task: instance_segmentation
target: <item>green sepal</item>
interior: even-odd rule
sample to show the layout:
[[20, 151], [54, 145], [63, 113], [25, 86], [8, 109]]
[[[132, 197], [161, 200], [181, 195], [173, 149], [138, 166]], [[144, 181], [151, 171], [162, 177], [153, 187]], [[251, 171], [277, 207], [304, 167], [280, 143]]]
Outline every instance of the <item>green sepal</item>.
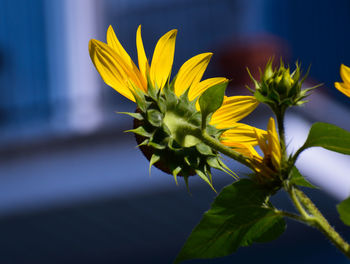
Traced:
[[157, 96], [159, 91], [159, 88], [158, 87], [154, 87], [154, 86], [150, 78], [149, 70], [147, 69], [146, 75], [147, 81], [147, 93], [152, 99], [157, 100]]
[[226, 88], [228, 84], [228, 82], [224, 82], [213, 86], [209, 88], [199, 97], [199, 101], [200, 109], [202, 117], [202, 128], [206, 127], [207, 117], [211, 114], [213, 113], [221, 107], [223, 103]]
[[350, 226], [350, 197], [349, 197], [337, 205], [337, 209], [340, 216], [340, 218], [343, 222], [345, 224], [349, 226]]
[[146, 137], [151, 137], [152, 135], [152, 133], [147, 132], [144, 127], [140, 126], [134, 129], [124, 131], [127, 132], [131, 132], [138, 135]]
[[169, 148], [170, 149], [174, 151], [179, 151], [183, 148], [181, 146], [177, 144], [175, 140], [171, 138], [170, 137], [167, 145]]
[[298, 152], [300, 152], [305, 149], [312, 147], [322, 147], [326, 149], [344, 154], [350, 155], [350, 132], [331, 124], [318, 122], [312, 125], [305, 143]]
[[221, 158], [215, 157], [208, 157], [207, 160], [207, 164], [211, 167], [222, 171], [228, 174], [234, 178], [234, 179], [238, 179], [238, 177], [232, 170], [228, 168], [226, 164], [219, 159]]
[[165, 113], [167, 109], [167, 103], [165, 99], [165, 98], [160, 96], [157, 101], [157, 104], [159, 108], [160, 112]]
[[151, 174], [151, 167], [160, 160], [160, 156], [155, 154], [153, 154], [149, 162], [150, 162], [149, 165], [149, 174]]
[[148, 145], [149, 141], [149, 139], [145, 139], [145, 140], [141, 142], [141, 143], [136, 146], [137, 147]]
[[198, 143], [200, 144], [196, 144], [195, 146], [199, 153], [203, 154], [204, 155], [213, 155], [212, 149], [210, 147], [203, 143]]
[[195, 170], [198, 176], [203, 180], [216, 192], [217, 192], [213, 186], [211, 181], [210, 180], [207, 175], [200, 170]]
[[181, 167], [179, 166], [172, 171], [172, 172], [176, 185], [178, 185], [177, 176], [181, 171]]
[[190, 155], [186, 156], [184, 156], [184, 161], [188, 166], [192, 166], [197, 168], [200, 164], [201, 160], [201, 158], [197, 156], [197, 157]]
[[289, 175], [289, 183], [292, 184], [305, 187], [313, 188], [318, 189], [318, 187], [317, 187], [312, 184], [307, 180], [304, 177], [295, 166], [294, 166], [291, 171]]
[[273, 104], [273, 101], [269, 99], [265, 96], [258, 90], [257, 89], [254, 93], [254, 97], [261, 103], [269, 104]]
[[[260, 85], [258, 81], [256, 80], [255, 79], [252, 75], [248, 67], [246, 67], [246, 69], [248, 73], [248, 74], [253, 82], [255, 86], [256, 91], [258, 88], [259, 90]], [[247, 89], [251, 90], [250, 88]]]
[[221, 257], [229, 255], [236, 251], [240, 246], [248, 246], [255, 242], [267, 242], [275, 239], [283, 233], [285, 229], [285, 223], [283, 217], [276, 213], [274, 208], [269, 207], [265, 202], [269, 196], [269, 192], [249, 179], [243, 179], [232, 184], [224, 188], [219, 194], [212, 205], [210, 210], [205, 213], [202, 219], [192, 232], [176, 259], [174, 263], [180, 263], [181, 261], [198, 258], [199, 259], [205, 259]]
[[161, 150], [165, 149], [167, 147], [164, 145], [158, 144], [152, 141], [149, 141], [147, 145], [156, 149]]
[[143, 119], [142, 115], [140, 113], [126, 112], [115, 112], [118, 114], [123, 114], [133, 117], [135, 119], [142, 121]]
[[167, 108], [171, 108], [175, 106], [176, 106], [177, 102], [178, 102], [178, 98], [172, 90], [170, 85], [165, 85], [162, 91], [165, 97], [165, 100], [167, 104]]
[[158, 86], [157, 87], [157, 83], [156, 86], [151, 85], [151, 83], [149, 83], [148, 86], [148, 91], [147, 89], [148, 96], [150, 96], [153, 100], [157, 100], [158, 99], [158, 95], [160, 90]]
[[190, 163], [189, 157], [185, 156], [184, 159], [185, 163], [189, 166], [191, 166], [191, 161]]
[[162, 121], [163, 117], [161, 113], [157, 110], [153, 109], [151, 109], [146, 112], [147, 114], [147, 119], [152, 125], [156, 127], [160, 127], [161, 126], [163, 122]]
[[140, 109], [144, 112], [146, 111], [147, 105], [145, 99], [145, 95], [143, 91], [139, 89], [134, 87], [134, 89], [130, 89], [130, 91], [133, 95], [136, 103], [139, 109]]

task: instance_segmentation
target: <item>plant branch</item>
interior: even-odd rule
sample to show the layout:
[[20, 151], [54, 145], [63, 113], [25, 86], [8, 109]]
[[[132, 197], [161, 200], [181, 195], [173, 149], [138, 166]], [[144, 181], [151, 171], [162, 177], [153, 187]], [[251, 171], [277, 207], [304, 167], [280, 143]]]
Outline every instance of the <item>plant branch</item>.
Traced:
[[304, 217], [297, 214], [291, 213], [292, 212], [282, 211], [277, 209], [276, 208], [275, 213], [282, 216], [287, 217], [294, 220], [305, 224], [305, 220]]
[[341, 237], [339, 233], [335, 231], [335, 229], [331, 226], [327, 220], [322, 214], [311, 200], [301, 190], [297, 189], [295, 191], [297, 196], [301, 202], [305, 207], [315, 218], [315, 224], [314, 226], [320, 230], [325, 236], [327, 236], [330, 241], [341, 251], [349, 258], [350, 258], [350, 245]]
[[343, 254], [350, 258], [350, 246], [330, 224], [307, 195], [300, 190], [293, 186], [290, 186], [287, 190], [291, 198], [293, 203], [302, 216], [301, 221], [311, 226], [315, 227], [325, 235]]

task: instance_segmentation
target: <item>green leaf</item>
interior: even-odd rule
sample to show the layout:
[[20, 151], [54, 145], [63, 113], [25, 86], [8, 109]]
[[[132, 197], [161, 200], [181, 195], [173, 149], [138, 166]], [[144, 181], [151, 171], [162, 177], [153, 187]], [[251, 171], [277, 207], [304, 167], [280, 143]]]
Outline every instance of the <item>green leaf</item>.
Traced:
[[224, 82], [213, 86], [209, 88], [200, 96], [199, 101], [200, 108], [202, 116], [202, 123], [203, 121], [202, 127], [206, 127], [206, 120], [208, 116], [212, 113], [213, 113], [220, 108], [223, 102], [226, 88], [228, 84], [228, 82]]
[[267, 242], [275, 239], [285, 231], [285, 223], [283, 217], [275, 213], [274, 209], [266, 206], [265, 203], [269, 195], [267, 190], [263, 189], [252, 181], [247, 179], [243, 179], [224, 188], [215, 200], [210, 210], [205, 213], [201, 221], [192, 232], [175, 261], [176, 264], [189, 259], [198, 258], [202, 259], [209, 258], [213, 258], [226, 256], [234, 252], [241, 246], [248, 246], [255, 242]]
[[337, 205], [337, 209], [340, 216], [340, 218], [346, 225], [350, 226], [350, 197], [348, 198]]
[[322, 147], [326, 149], [344, 154], [350, 155], [350, 132], [331, 124], [323, 123], [316, 123], [312, 125], [312, 126], [309, 132], [308, 138], [302, 147], [304, 149], [317, 146]]
[[293, 184], [305, 187], [313, 188], [317, 188], [315, 189], [319, 188], [313, 185], [307, 180], [304, 177], [299, 171], [296, 167], [293, 167], [293, 168], [290, 173], [289, 178], [290, 183]]

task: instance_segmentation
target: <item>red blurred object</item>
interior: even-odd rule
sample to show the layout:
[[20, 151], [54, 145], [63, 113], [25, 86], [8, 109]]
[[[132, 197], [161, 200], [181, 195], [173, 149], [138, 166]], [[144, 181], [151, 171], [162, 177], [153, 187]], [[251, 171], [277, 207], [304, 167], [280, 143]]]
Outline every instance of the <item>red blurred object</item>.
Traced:
[[231, 80], [230, 84], [227, 90], [228, 94], [234, 94], [239, 88], [238, 92], [242, 95], [242, 89], [244, 90], [245, 85], [252, 87], [253, 84], [247, 71], [247, 67], [255, 79], [260, 79], [260, 75], [259, 68], [263, 70], [269, 58], [274, 58], [274, 66], [278, 66], [281, 58], [282, 58], [285, 64], [289, 62], [289, 50], [287, 44], [281, 39], [277, 37], [269, 35], [261, 35], [238, 40], [230, 41], [219, 49], [218, 58], [218, 65], [221, 71], [221, 75], [226, 77]]

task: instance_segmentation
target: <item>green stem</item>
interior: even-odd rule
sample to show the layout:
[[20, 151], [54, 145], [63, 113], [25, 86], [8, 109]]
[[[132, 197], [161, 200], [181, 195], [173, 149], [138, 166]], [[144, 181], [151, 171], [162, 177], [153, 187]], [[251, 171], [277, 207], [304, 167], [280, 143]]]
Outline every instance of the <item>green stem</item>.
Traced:
[[251, 168], [251, 166], [252, 166], [247, 158], [238, 152], [222, 144], [221, 142], [207, 134], [205, 131], [202, 131], [200, 138], [203, 142], [217, 151], [220, 152], [225, 155]]
[[285, 141], [286, 143], [285, 137], [284, 118], [285, 113], [285, 109], [281, 108], [274, 111], [275, 114], [277, 119], [278, 131], [280, 140], [280, 144], [282, 153], [282, 160], [286, 160], [286, 146]]
[[330, 224], [322, 214], [311, 200], [300, 190], [292, 186], [287, 190], [290, 195], [293, 202], [296, 208], [300, 213], [304, 222], [309, 225], [315, 227], [325, 235], [343, 254], [350, 258], [350, 246]]
[[293, 156], [291, 160], [291, 166], [295, 166], [294, 165], [297, 159], [301, 153], [301, 152], [305, 150], [304, 145], [303, 146], [299, 148]]
[[252, 165], [249, 161], [249, 159], [238, 152], [222, 144], [221, 142], [207, 134], [208, 133], [204, 130], [200, 130], [196, 128], [187, 128], [187, 130], [186, 131], [199, 139], [204, 143], [219, 152], [247, 166], [248, 167], [253, 169]]
[[292, 201], [296, 208], [302, 216], [306, 222], [307, 221], [308, 221], [310, 217], [310, 216], [301, 203], [298, 198], [295, 191], [295, 188], [291, 187], [293, 188], [288, 188], [287, 191], [289, 194]]
[[294, 220], [305, 224], [305, 220], [304, 217], [301, 216], [290, 212], [278, 210], [276, 208], [275, 213], [282, 216], [287, 217]]

